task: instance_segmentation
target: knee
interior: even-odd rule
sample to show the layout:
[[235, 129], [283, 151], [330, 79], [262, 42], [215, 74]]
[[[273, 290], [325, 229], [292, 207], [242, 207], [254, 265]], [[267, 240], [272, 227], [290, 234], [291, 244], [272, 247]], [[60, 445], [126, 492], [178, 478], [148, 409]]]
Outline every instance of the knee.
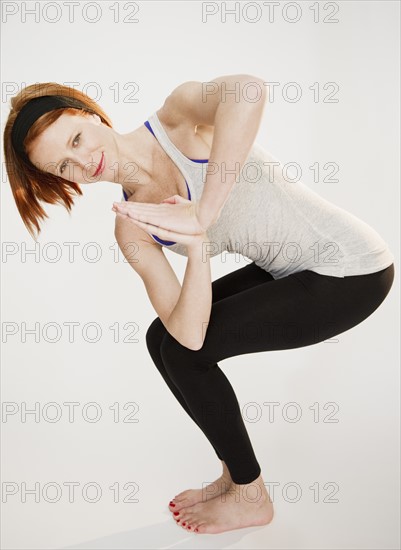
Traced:
[[171, 378], [176, 379], [182, 376], [187, 376], [193, 370], [202, 371], [210, 366], [210, 363], [205, 356], [201, 349], [196, 351], [192, 350], [183, 346], [167, 332], [161, 342], [160, 353], [163, 363]]

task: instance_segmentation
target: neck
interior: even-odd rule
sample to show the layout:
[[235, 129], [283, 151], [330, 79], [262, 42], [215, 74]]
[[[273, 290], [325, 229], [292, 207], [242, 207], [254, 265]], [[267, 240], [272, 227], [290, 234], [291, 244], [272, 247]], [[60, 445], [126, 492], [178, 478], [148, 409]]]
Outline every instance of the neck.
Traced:
[[118, 133], [115, 138], [117, 148], [119, 153], [118, 168], [116, 171], [115, 183], [121, 184], [125, 191], [130, 194], [147, 184], [153, 179], [154, 171], [156, 147], [157, 142], [144, 125], [142, 125], [131, 133], [122, 135]]

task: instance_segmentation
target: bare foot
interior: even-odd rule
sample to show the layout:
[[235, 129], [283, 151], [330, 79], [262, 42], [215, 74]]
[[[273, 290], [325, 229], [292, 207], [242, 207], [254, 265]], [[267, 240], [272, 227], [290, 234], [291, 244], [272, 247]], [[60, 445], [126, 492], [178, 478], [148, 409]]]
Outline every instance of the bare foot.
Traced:
[[191, 506], [182, 507], [174, 519], [185, 529], [197, 533], [215, 534], [246, 527], [266, 525], [272, 521], [274, 514], [273, 505], [263, 483], [263, 478], [260, 476], [250, 484], [237, 485], [233, 481], [228, 491], [205, 502], [199, 502]]
[[226, 492], [232, 484], [232, 480], [227, 467], [225, 463], [222, 460], [223, 470], [223, 474], [215, 481], [200, 489], [188, 489], [178, 494], [169, 504], [169, 508], [171, 512], [178, 512], [184, 507], [189, 507], [200, 502], [205, 502]]

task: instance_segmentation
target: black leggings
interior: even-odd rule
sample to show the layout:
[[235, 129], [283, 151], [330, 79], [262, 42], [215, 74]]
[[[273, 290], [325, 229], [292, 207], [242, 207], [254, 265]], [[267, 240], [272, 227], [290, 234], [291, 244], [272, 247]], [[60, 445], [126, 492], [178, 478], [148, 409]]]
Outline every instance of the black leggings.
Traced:
[[184, 409], [204, 433], [213, 447], [219, 459], [226, 463], [232, 479], [237, 484], [251, 483], [260, 475], [261, 469], [256, 457], [242, 418], [238, 402], [232, 386], [216, 362], [235, 356], [244, 354], [297, 348], [316, 344], [350, 329], [369, 317], [381, 304], [389, 292], [394, 278], [394, 264], [378, 272], [341, 278], [323, 275], [307, 270], [275, 280], [268, 272], [251, 263], [212, 282], [212, 292], [213, 300], [210, 319], [203, 346], [200, 350], [194, 351], [183, 346], [168, 333], [158, 316], [151, 324], [146, 333], [146, 343], [152, 359], [167, 384]]

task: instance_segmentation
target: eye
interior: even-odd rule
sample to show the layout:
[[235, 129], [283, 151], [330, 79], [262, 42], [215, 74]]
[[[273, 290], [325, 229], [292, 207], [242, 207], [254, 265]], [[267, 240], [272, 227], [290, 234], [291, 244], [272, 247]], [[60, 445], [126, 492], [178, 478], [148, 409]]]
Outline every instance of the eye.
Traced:
[[[73, 142], [73, 144], [77, 141], [81, 134], [82, 133], [78, 133], [75, 138]], [[60, 173], [62, 174], [64, 170], [63, 171], [63, 167], [64, 167], [66, 163], [63, 163], [60, 168]]]

